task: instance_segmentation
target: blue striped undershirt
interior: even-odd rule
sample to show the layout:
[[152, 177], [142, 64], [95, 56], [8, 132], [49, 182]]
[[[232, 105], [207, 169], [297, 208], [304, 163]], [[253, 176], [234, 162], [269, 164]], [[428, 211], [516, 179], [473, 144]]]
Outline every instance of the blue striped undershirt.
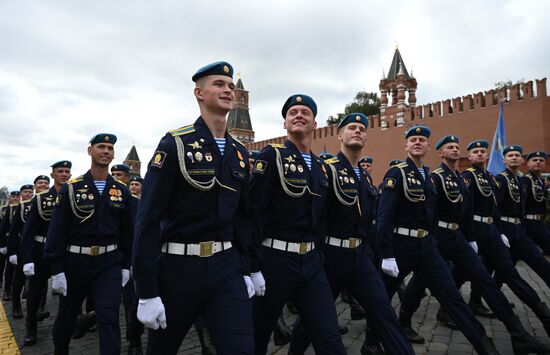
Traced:
[[419, 172], [422, 176], [425, 181], [426, 178], [426, 174], [424, 168], [419, 168], [419, 170], [418, 168]]
[[311, 159], [311, 155], [308, 153], [301, 153], [302, 156], [305, 161], [306, 164], [311, 171], [312, 162]]
[[225, 146], [225, 138], [215, 138], [215, 140], [217, 144], [221, 154], [223, 157]]
[[103, 191], [106, 186], [106, 181], [98, 181], [94, 180], [94, 183], [100, 195]]
[[358, 179], [360, 179], [360, 169], [359, 167], [355, 167], [353, 168]]

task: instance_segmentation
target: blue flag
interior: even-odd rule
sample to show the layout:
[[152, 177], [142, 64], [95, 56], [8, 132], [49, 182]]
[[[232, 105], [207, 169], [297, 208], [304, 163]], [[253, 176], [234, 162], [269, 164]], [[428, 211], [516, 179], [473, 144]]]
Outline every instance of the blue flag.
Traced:
[[487, 170], [495, 175], [505, 170], [505, 166], [503, 156], [503, 151], [506, 144], [506, 134], [503, 115], [503, 108], [504, 110], [503, 102], [501, 102], [499, 116], [495, 133], [493, 138], [488, 166]]

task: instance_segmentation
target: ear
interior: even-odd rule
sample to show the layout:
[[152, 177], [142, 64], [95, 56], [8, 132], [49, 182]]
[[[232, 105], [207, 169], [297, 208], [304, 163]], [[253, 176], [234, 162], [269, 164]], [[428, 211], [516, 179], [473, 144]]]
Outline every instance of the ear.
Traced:
[[203, 99], [202, 89], [198, 86], [194, 88], [194, 94], [196, 98], [198, 101], [202, 101], [204, 98]]
[[313, 128], [316, 129], [317, 127], [317, 122], [315, 119], [313, 123]]
[[92, 156], [91, 155], [92, 146], [88, 146], [87, 151], [88, 155]]
[[286, 116], [285, 119], [283, 123], [283, 128], [286, 130], [287, 129]]

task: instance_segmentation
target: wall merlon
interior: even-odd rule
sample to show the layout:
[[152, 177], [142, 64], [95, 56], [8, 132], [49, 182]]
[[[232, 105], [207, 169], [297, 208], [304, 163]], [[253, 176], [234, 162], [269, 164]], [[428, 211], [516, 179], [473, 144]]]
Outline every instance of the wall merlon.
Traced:
[[544, 78], [540, 80], [536, 79], [537, 97], [546, 97], [547, 95], [546, 80], [548, 79]]

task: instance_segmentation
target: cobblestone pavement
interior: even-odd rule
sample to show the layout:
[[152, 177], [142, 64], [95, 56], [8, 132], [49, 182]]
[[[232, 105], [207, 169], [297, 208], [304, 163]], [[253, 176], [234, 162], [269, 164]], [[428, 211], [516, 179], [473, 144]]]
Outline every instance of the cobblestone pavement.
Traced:
[[[439, 325], [436, 319], [436, 313], [439, 306], [435, 298], [428, 296], [422, 302], [421, 306], [413, 318], [413, 326], [427, 340], [426, 344], [413, 346], [417, 354], [474, 354], [473, 348], [460, 331], [454, 331]], [[39, 324], [37, 344], [31, 347], [24, 347], [23, 340], [25, 333], [25, 319], [15, 320], [11, 317], [11, 302], [3, 302], [4, 311], [0, 308], [0, 354], [18, 354], [17, 345], [22, 354], [31, 354], [44, 355], [53, 353], [53, 346], [51, 338], [51, 329], [57, 306], [57, 297], [49, 296], [47, 308], [53, 316]], [[348, 326], [349, 332], [343, 336], [343, 340], [349, 354], [360, 354], [360, 350], [364, 337], [363, 333], [364, 321], [351, 321], [348, 304], [338, 301], [337, 308], [340, 324]], [[520, 317], [527, 330], [547, 345], [550, 345], [550, 339], [546, 334], [541, 324], [530, 309], [522, 304], [506, 285], [502, 288], [509, 300], [515, 304], [515, 311]], [[513, 354], [509, 337], [502, 323], [495, 319], [478, 318], [485, 327], [489, 336], [493, 338], [498, 349], [503, 354]], [[98, 354], [98, 337], [97, 332], [86, 334], [83, 338], [71, 341], [71, 354]], [[518, 268], [523, 277], [536, 289], [543, 301], [550, 305], [550, 291], [541, 279], [530, 269], [520, 262]], [[196, 332], [193, 327], [181, 346], [179, 354], [194, 355], [201, 355], [200, 346]], [[127, 344], [124, 338], [125, 330], [125, 323], [123, 319], [123, 309], [121, 305], [121, 314], [122, 354], [126, 354]], [[275, 347], [271, 342], [268, 354], [287, 354], [287, 347]], [[285, 307], [285, 316], [290, 325], [295, 317]], [[469, 283], [461, 289], [467, 300], [469, 292]], [[399, 302], [396, 296], [392, 303], [397, 307]], [[311, 347], [306, 354], [314, 354]], [[147, 338], [143, 335], [144, 345]]]

